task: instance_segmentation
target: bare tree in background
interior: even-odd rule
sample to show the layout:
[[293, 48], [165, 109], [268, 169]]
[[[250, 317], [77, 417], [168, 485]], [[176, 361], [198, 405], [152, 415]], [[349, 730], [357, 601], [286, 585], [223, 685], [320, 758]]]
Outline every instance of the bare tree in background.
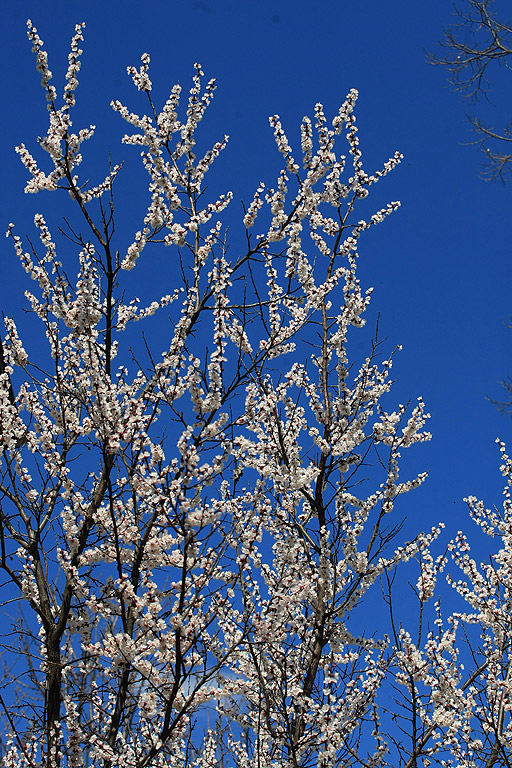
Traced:
[[[491, 0], [464, 0], [455, 10], [458, 21], [447, 29], [443, 40], [440, 44], [445, 51], [442, 55], [429, 55], [430, 62], [446, 67], [451, 85], [464, 98], [473, 101], [493, 101], [493, 70], [499, 67], [511, 70], [512, 40], [512, 10], [510, 3]], [[491, 180], [501, 179], [504, 183], [510, 177], [512, 166], [512, 124], [508, 118], [501, 127], [496, 128], [488, 124], [481, 116], [469, 117], [475, 133], [474, 144], [478, 145], [484, 154], [482, 177]], [[504, 111], [510, 107], [508, 103], [503, 105]], [[512, 71], [510, 84], [512, 88]]]
[[[159, 111], [149, 75], [149, 56], [128, 70], [148, 113], [134, 113], [116, 100], [111, 106], [131, 127], [123, 142], [140, 150], [150, 189], [126, 181], [128, 194], [150, 198], [135, 235], [115, 195], [126, 171], [115, 165], [95, 187], [81, 178], [82, 147], [95, 128], [73, 131], [72, 118], [81, 54], [82, 24], [73, 38], [62, 103], [58, 102], [42, 41], [31, 22], [27, 25], [48, 105], [49, 130], [39, 142], [50, 161], [46, 172], [24, 144], [17, 149], [30, 176], [25, 191], [57, 195], [61, 234], [38, 212], [33, 219], [37, 237], [25, 244], [11, 224], [7, 232], [27, 277], [30, 319], [4, 318], [0, 379], [0, 588], [3, 605], [0, 756], [3, 768], [419, 768], [427, 765], [510, 768], [512, 603], [512, 466], [502, 445], [506, 491], [502, 514], [468, 498], [473, 519], [501, 544], [494, 557], [478, 565], [463, 534], [448, 546], [464, 578], [451, 580], [459, 599], [452, 613], [437, 598], [447, 557], [430, 553], [442, 524], [400, 545], [397, 501], [425, 481], [425, 473], [401, 477], [402, 453], [428, 439], [424, 404], [390, 406], [392, 353], [384, 357], [370, 335], [368, 357], [354, 365], [350, 340], [362, 330], [372, 290], [362, 289], [358, 276], [360, 237], [395, 211], [398, 203], [367, 211], [377, 183], [401, 161], [398, 152], [372, 175], [364, 170], [354, 113], [357, 92], [351, 91], [329, 123], [320, 104], [301, 124], [301, 158], [296, 161], [278, 115], [270, 119], [283, 164], [274, 187], [259, 184], [238, 228], [230, 221], [228, 252], [225, 216], [231, 193], [209, 196], [204, 177], [227, 143], [227, 136], [201, 154], [196, 132], [215, 90], [198, 65], [184, 108], [176, 84]], [[411, 572], [418, 616], [402, 615], [402, 569]]]

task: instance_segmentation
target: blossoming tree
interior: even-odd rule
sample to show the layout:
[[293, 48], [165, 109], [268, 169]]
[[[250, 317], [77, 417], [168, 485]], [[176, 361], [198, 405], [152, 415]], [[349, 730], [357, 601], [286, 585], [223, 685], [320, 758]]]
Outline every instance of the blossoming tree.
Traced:
[[[39, 145], [49, 155], [50, 171], [44, 171], [25, 145], [16, 148], [29, 174], [26, 192], [61, 191], [83, 221], [57, 241], [41, 213], [33, 219], [41, 245], [26, 247], [11, 224], [7, 233], [34, 288], [25, 294], [46, 340], [23, 339], [13, 319], [5, 318], [0, 360], [0, 555], [6, 611], [12, 618], [0, 702], [3, 711], [2, 764], [10, 768], [216, 766], [414, 766], [436, 760], [468, 765], [510, 765], [510, 621], [512, 514], [508, 495], [502, 518], [470, 499], [473, 515], [486, 532], [504, 537], [496, 559], [479, 571], [463, 536], [451, 547], [468, 580], [454, 585], [471, 610], [442, 618], [439, 602], [430, 634], [423, 619], [445, 559], [429, 554], [441, 526], [400, 545], [394, 507], [399, 496], [421, 484], [426, 476], [399, 477], [400, 452], [428, 438], [423, 403], [386, 412], [392, 358], [381, 359], [376, 341], [358, 369], [349, 358], [348, 338], [362, 327], [370, 297], [357, 278], [359, 237], [399, 207], [394, 202], [362, 221], [357, 205], [402, 158], [398, 153], [373, 175], [364, 172], [354, 114], [357, 92], [351, 91], [330, 124], [320, 103], [301, 126], [301, 163], [296, 161], [278, 116], [270, 120], [284, 164], [274, 189], [260, 183], [228, 252], [222, 214], [232, 198], [229, 192], [208, 202], [203, 179], [226, 144], [226, 136], [198, 159], [194, 135], [216, 88], [197, 65], [186, 107], [180, 107], [181, 87], [175, 86], [160, 112], [153, 101], [148, 54], [129, 72], [149, 111], [140, 117], [116, 100], [111, 106], [132, 128], [123, 143], [138, 146], [150, 181], [148, 210], [127, 249], [115, 227], [122, 215], [114, 205], [114, 190], [123, 177], [117, 165], [93, 188], [79, 178], [82, 144], [93, 135], [94, 126], [74, 132], [71, 117], [80, 65], [83, 24], [73, 37], [62, 103], [58, 100], [37, 28], [27, 24], [48, 104], [49, 130]], [[390, 610], [391, 637], [355, 636], [349, 622], [372, 591], [391, 602], [394, 567], [414, 557], [418, 562], [419, 632], [405, 631]], [[154, 248], [167, 248], [169, 269], [155, 280], [153, 299], [141, 308], [128, 271], [144, 269]], [[474, 671], [464, 674], [459, 649], [460, 627], [474, 624], [482, 646], [472, 644]], [[138, 332], [155, 312], [162, 316], [155, 342]], [[335, 151], [341, 133], [347, 138], [350, 161]], [[503, 472], [511, 483], [512, 466], [505, 456]]]

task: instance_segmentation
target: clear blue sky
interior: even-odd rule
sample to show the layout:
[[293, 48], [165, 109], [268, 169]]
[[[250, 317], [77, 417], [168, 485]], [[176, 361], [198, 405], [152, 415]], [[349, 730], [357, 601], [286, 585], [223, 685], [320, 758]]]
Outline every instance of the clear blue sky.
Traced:
[[[127, 64], [138, 64], [142, 52], [152, 54], [152, 81], [162, 101], [178, 79], [188, 88], [195, 60], [201, 62], [207, 77], [217, 77], [218, 91], [202, 130], [207, 145], [230, 133], [229, 147], [217, 163], [217, 180], [223, 189], [232, 189], [237, 202], [249, 200], [260, 179], [272, 184], [280, 165], [267, 117], [278, 112], [292, 140], [297, 140], [299, 120], [320, 100], [332, 115], [350, 88], [359, 88], [358, 121], [367, 172], [379, 168], [397, 148], [406, 155], [402, 166], [379, 185], [375, 207], [400, 198], [403, 208], [361, 241], [362, 284], [375, 286], [372, 312], [381, 312], [381, 335], [388, 338], [388, 347], [404, 345], [395, 367], [397, 403], [422, 395], [431, 413], [432, 443], [415, 448], [411, 467], [432, 472], [426, 486], [403, 500], [402, 508], [409, 516], [410, 532], [444, 519], [450, 533], [469, 524], [463, 496], [474, 493], [491, 505], [501, 503], [502, 482], [498, 472], [499, 456], [494, 440], [498, 435], [512, 444], [512, 423], [485, 400], [502, 394], [497, 382], [512, 371], [512, 333], [503, 326], [512, 313], [510, 222], [511, 189], [479, 180], [477, 151], [461, 144], [470, 137], [464, 107], [446, 85], [445, 72], [426, 63], [425, 49], [432, 51], [451, 19], [451, 3], [445, 1], [377, 0], [261, 0], [249, 3], [242, 0], [64, 0], [3, 2], [0, 17], [2, 32], [1, 62], [3, 81], [1, 227], [14, 220], [19, 234], [31, 233], [33, 212], [53, 202], [22, 193], [27, 174], [13, 150], [21, 140], [35, 150], [35, 137], [47, 131], [44, 99], [25, 32], [25, 18], [31, 17], [44, 41], [57, 86], [66, 66], [69, 41], [76, 22], [86, 21], [83, 63], [78, 94], [80, 117], [98, 125], [98, 139], [83, 150], [98, 151], [105, 160], [109, 148], [114, 162], [128, 154], [119, 142], [125, 126], [117, 115], [110, 115], [109, 101], [116, 97], [137, 111], [137, 95], [125, 71]], [[2, 245], [1, 309], [19, 317], [26, 285], [9, 243]]]

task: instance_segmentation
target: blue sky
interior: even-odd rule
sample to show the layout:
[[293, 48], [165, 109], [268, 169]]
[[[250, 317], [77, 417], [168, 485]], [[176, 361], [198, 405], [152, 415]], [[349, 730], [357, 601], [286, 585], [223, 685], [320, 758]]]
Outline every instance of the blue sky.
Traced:
[[[129, 153], [119, 144], [125, 125], [108, 107], [111, 98], [118, 98], [136, 111], [140, 103], [125, 70], [146, 51], [152, 55], [151, 76], [157, 93], [163, 101], [177, 79], [188, 88], [195, 60], [202, 64], [207, 77], [217, 77], [219, 90], [201, 131], [207, 145], [229, 133], [229, 146], [218, 161], [214, 183], [235, 193], [234, 205], [249, 201], [260, 179], [272, 184], [281, 165], [267, 117], [278, 112], [292, 142], [297, 140], [299, 122], [320, 100], [332, 116], [351, 87], [360, 91], [357, 113], [361, 144], [368, 173], [378, 168], [398, 149], [406, 156], [401, 166], [381, 183], [373, 201], [376, 210], [390, 200], [402, 200], [401, 210], [361, 240], [361, 277], [364, 286], [375, 286], [371, 317], [381, 312], [380, 328], [388, 349], [402, 343], [403, 349], [396, 361], [394, 398], [400, 403], [422, 395], [432, 415], [433, 442], [415, 449], [410, 471], [431, 470], [427, 485], [404, 499], [402, 509], [409, 517], [411, 532], [444, 519], [450, 533], [471, 526], [462, 497], [471, 493], [499, 506], [502, 492], [496, 436], [512, 443], [511, 420], [499, 414], [485, 397], [501, 398], [499, 380], [512, 373], [512, 332], [504, 327], [512, 312], [510, 289], [510, 188], [478, 179], [479, 153], [461, 143], [471, 138], [464, 111], [472, 111], [448, 90], [444, 72], [426, 62], [425, 50], [433, 50], [451, 16], [451, 4], [445, 1], [382, 0], [262, 0], [252, 3], [241, 0], [86, 0], [3, 2], [1, 6], [3, 91], [1, 217], [4, 231], [12, 220], [19, 234], [31, 233], [33, 212], [59, 202], [23, 194], [26, 173], [13, 149], [21, 140], [34, 149], [36, 136], [47, 131], [44, 99], [25, 32], [25, 20], [30, 16], [44, 41], [57, 86], [66, 66], [69, 41], [76, 22], [86, 21], [83, 63], [78, 94], [79, 125], [95, 122], [99, 135], [87, 149], [106, 161], [110, 149], [114, 163]], [[5, 313], [19, 316], [26, 285], [9, 243], [3, 241], [0, 304]], [[487, 108], [499, 121], [499, 106]]]

